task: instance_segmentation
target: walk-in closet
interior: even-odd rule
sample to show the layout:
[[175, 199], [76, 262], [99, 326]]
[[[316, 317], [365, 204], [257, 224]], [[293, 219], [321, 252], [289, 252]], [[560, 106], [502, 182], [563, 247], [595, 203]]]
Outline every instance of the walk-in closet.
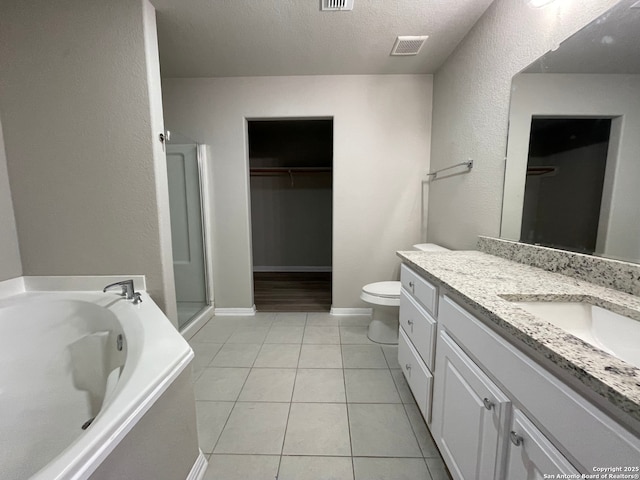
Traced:
[[279, 119], [275, 120], [252, 120], [248, 122], [253, 267], [254, 277], [254, 301], [258, 311], [329, 311], [331, 304], [333, 124], [332, 119]]

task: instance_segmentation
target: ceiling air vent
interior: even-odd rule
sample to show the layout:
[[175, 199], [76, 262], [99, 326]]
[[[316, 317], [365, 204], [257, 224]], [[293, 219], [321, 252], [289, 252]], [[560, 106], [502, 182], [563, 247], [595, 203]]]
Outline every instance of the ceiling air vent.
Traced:
[[398, 36], [395, 43], [393, 47], [390, 55], [395, 56], [400, 56], [417, 55], [419, 52], [428, 36]]
[[353, 10], [353, 6], [354, 0], [321, 0], [321, 11], [348, 11]]

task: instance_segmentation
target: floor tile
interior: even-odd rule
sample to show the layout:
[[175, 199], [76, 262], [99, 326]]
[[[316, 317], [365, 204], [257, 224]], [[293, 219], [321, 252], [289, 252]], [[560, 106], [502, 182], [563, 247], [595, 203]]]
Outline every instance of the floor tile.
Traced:
[[207, 367], [194, 384], [195, 400], [226, 401], [234, 401], [236, 400], [249, 373], [250, 368], [225, 368]]
[[432, 480], [424, 460], [415, 458], [357, 458], [353, 458], [355, 475], [355, 480]]
[[351, 458], [347, 457], [302, 456], [283, 456], [281, 462], [278, 480], [353, 480], [353, 470]]
[[340, 343], [339, 328], [336, 326], [311, 326], [307, 325], [304, 332], [303, 344], [334, 344], [336, 345]]
[[192, 382], [194, 382], [194, 384], [203, 372], [206, 367], [204, 366], [198, 366], [194, 364], [192, 364]]
[[425, 422], [420, 411], [415, 403], [405, 405], [405, 410], [424, 457], [432, 458], [436, 458], [440, 457], [440, 454], [433, 439], [428, 430]]
[[418, 457], [423, 457], [412, 430], [403, 406], [399, 404], [348, 404], [349, 420], [351, 431], [353, 456]]
[[236, 403], [234, 408], [215, 448], [214, 453], [259, 454], [280, 454], [286, 427], [289, 410], [289, 404], [285, 403]]
[[385, 358], [390, 369], [400, 369], [401, 367], [398, 361], [398, 346], [383, 345], [382, 348]]
[[304, 455], [324, 455], [347, 456], [351, 455], [349, 430], [347, 416], [347, 409], [345, 404], [314, 403], [292, 403], [285, 439], [283, 454]]
[[214, 343], [192, 343], [190, 345], [194, 352], [195, 356], [194, 361], [194, 365], [199, 366], [206, 366], [210, 364], [210, 363], [223, 345]]
[[219, 367], [251, 367], [253, 364], [260, 350], [260, 345], [254, 344], [230, 344], [228, 343], [223, 346], [210, 363], [210, 366]]
[[264, 344], [261, 349], [254, 363], [254, 368], [272, 367], [273, 368], [297, 368], [300, 351], [300, 344]]
[[432, 480], [451, 480], [451, 477], [448, 472], [446, 468], [442, 459], [439, 457], [437, 458], [429, 458], [425, 459], [428, 468], [432, 478]]
[[302, 343], [302, 340], [304, 332], [304, 327], [300, 326], [283, 325], [281, 326], [273, 326], [267, 335], [264, 343], [279, 344], [297, 344]]
[[344, 364], [344, 368], [383, 368], [387, 370], [388, 366], [380, 346], [374, 345], [342, 345], [342, 351]]
[[345, 394], [343, 369], [298, 369], [293, 397], [293, 402], [313, 402], [342, 403], [346, 401]]
[[307, 326], [339, 326], [339, 317], [328, 313], [321, 313], [317, 312], [315, 313], [309, 313], [307, 317]]
[[415, 399], [414, 399], [408, 384], [401, 369], [397, 369], [390, 370], [402, 402], [409, 404], [415, 404]]
[[251, 371], [238, 398], [238, 401], [263, 402], [290, 402], [292, 395], [296, 373], [296, 369], [281, 369], [259, 368]]
[[209, 465], [203, 480], [274, 480], [277, 474], [280, 456], [250, 455], [228, 455], [214, 454], [209, 459]]
[[270, 328], [270, 326], [239, 326], [227, 341], [227, 343], [240, 344], [261, 344], [263, 343]]
[[203, 342], [217, 343], [221, 344], [227, 341], [231, 335], [235, 332], [237, 325], [233, 324], [222, 324], [214, 321], [210, 321], [203, 327], [190, 339], [190, 343], [205, 343]]
[[339, 345], [302, 345], [299, 363], [299, 368], [342, 368], [342, 357], [340, 347]]
[[362, 344], [377, 345], [370, 340], [367, 336], [368, 331], [368, 327], [364, 326], [340, 326], [340, 339], [342, 344]]
[[289, 312], [284, 312], [280, 313], [277, 313], [273, 322], [273, 325], [284, 325], [301, 326], [305, 326], [307, 317], [307, 313]]
[[204, 453], [211, 453], [223, 429], [231, 411], [234, 405], [234, 402], [220, 402], [198, 401], [196, 403], [197, 423], [199, 446]]
[[399, 396], [389, 369], [346, 369], [344, 372], [345, 378], [347, 401], [351, 403], [402, 403]]
[[339, 322], [340, 326], [368, 326], [371, 321], [371, 315], [346, 315], [339, 317]]

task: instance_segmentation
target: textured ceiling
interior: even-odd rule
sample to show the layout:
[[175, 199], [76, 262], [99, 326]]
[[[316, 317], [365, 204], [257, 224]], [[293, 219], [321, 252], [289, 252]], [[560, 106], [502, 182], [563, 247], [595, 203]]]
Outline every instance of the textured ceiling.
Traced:
[[[339, 74], [387, 74], [434, 73], [484, 12], [493, 0], [356, 0], [353, 12], [320, 12], [318, 0], [151, 0], [156, 8], [162, 77], [206, 77]], [[430, 35], [418, 56], [392, 58], [389, 53], [397, 35]]]

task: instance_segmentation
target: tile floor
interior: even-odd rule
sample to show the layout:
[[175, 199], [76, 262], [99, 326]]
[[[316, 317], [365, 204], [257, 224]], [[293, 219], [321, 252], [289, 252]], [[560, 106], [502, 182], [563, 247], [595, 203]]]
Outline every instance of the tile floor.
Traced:
[[214, 317], [190, 341], [195, 353], [194, 376], [200, 446], [210, 461], [204, 480], [449, 480], [448, 474], [405, 381], [397, 361], [397, 347], [377, 345], [366, 338], [369, 317], [363, 316], [338, 317], [323, 313], [259, 313], [253, 317]]

